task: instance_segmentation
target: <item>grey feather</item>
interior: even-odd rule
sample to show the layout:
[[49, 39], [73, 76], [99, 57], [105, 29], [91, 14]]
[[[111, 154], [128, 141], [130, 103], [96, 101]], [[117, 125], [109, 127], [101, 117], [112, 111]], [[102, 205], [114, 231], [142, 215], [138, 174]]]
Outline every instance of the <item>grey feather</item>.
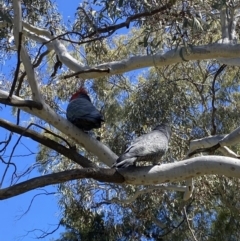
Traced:
[[126, 150], [116, 161], [116, 163], [111, 167], [124, 168], [133, 165], [140, 161], [147, 162], [151, 162], [154, 164], [158, 163], [163, 155], [166, 153], [171, 136], [171, 131], [170, 127], [166, 124], [160, 124], [155, 127], [151, 132], [138, 137], [131, 144]]

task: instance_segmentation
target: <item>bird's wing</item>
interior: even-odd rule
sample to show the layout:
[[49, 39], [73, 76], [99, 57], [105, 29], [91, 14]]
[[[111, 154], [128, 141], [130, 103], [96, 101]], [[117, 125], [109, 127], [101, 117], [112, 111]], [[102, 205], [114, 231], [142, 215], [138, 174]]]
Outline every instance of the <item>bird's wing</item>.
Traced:
[[96, 119], [104, 120], [103, 119], [103, 118], [99, 111], [93, 106], [91, 102], [86, 99], [82, 98], [79, 98], [74, 100], [70, 103], [69, 104], [67, 110], [67, 118], [72, 119], [90, 119], [94, 121]]
[[162, 149], [166, 149], [167, 144], [168, 146], [168, 141], [166, 136], [162, 133], [158, 131], [152, 131], [152, 132], [145, 134], [135, 139], [125, 152], [131, 154], [135, 156], [144, 156], [149, 155], [153, 153], [155, 153], [161, 150]]

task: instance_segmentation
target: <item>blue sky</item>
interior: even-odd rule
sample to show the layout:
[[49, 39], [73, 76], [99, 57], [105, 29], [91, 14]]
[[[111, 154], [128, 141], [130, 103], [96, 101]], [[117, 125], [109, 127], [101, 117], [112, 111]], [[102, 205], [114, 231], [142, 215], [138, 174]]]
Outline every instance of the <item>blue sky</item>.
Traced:
[[[31, 241], [35, 239], [37, 235], [41, 235], [38, 229], [45, 231], [51, 231], [55, 229], [59, 221], [58, 215], [60, 211], [57, 205], [57, 198], [53, 195], [45, 195], [37, 196], [33, 202], [29, 211], [22, 218], [18, 219], [28, 208], [34, 195], [45, 192], [44, 190], [48, 192], [56, 192], [55, 187], [50, 186], [40, 190], [35, 190], [6, 200], [0, 201], [1, 225], [0, 226], [0, 241], [11, 241], [18, 240]], [[21, 143], [18, 146], [14, 154], [19, 156], [13, 159], [17, 164], [19, 168], [18, 171], [22, 171], [29, 165], [33, 164], [35, 161], [35, 155], [25, 156], [18, 157], [28, 152], [26, 146], [35, 153], [37, 152], [37, 144], [27, 138], [23, 138]], [[81, 1], [79, 0], [71, 0], [66, 2], [66, 0], [57, 0], [56, 3], [58, 4], [60, 13], [63, 15], [65, 20], [69, 17], [74, 18], [75, 11]], [[3, 108], [0, 111], [0, 117], [9, 120], [13, 119], [10, 114], [11, 112], [11, 108], [0, 105]], [[59, 238], [59, 233], [65, 230], [61, 228], [53, 234], [41, 239], [42, 241], [49, 240], [52, 238]], [[6, 135], [6, 133], [3, 128], [0, 128], [0, 141], [2, 141]], [[0, 178], [6, 167], [1, 162], [0, 165]], [[39, 175], [36, 171], [27, 177], [28, 178]], [[4, 72], [7, 71], [8, 65], [10, 69], [11, 63], [6, 63]], [[6, 176], [5, 183], [12, 179], [10, 176]], [[15, 135], [13, 144], [13, 146], [19, 136]], [[35, 232], [27, 233], [32, 230]], [[3, 72], [3, 68], [0, 71]], [[7, 155], [10, 153], [4, 153]]]

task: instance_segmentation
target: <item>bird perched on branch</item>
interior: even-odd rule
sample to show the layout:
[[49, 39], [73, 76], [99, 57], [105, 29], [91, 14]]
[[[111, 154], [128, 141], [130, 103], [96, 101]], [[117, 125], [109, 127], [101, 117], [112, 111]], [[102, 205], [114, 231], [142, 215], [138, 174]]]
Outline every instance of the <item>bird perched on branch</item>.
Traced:
[[89, 96], [87, 92], [82, 86], [76, 93], [72, 95], [69, 105], [67, 106], [66, 115], [67, 119], [73, 124], [84, 131], [88, 131], [95, 128], [99, 128], [101, 127], [101, 123], [104, 122], [103, 116], [101, 114], [93, 105]]
[[166, 124], [160, 124], [155, 127], [151, 132], [138, 137], [131, 144], [121, 156], [117, 159], [115, 165], [114, 163], [112, 167], [121, 168], [125, 168], [129, 166], [137, 164], [135, 163], [141, 161], [148, 162], [152, 162], [155, 164], [157, 164], [162, 156], [166, 153], [171, 136], [171, 131], [170, 127]]

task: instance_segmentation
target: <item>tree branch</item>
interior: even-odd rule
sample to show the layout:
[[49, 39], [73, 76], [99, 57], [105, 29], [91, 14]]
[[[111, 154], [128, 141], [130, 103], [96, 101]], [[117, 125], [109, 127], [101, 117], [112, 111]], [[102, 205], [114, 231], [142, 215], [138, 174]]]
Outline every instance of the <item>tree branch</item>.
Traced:
[[72, 74], [66, 75], [63, 77], [65, 79], [80, 75], [80, 74], [84, 73], [88, 73], [95, 72], [101, 73], [103, 72], [110, 73], [110, 69], [108, 68], [109, 69], [104, 69], [90, 68], [92, 69], [87, 69], [82, 71], [78, 71], [78, 72]]
[[223, 64], [217, 71], [214, 76], [214, 77], [211, 88], [212, 94], [212, 116], [211, 120], [212, 124], [212, 128], [211, 135], [216, 135], [217, 129], [217, 127], [215, 121], [216, 113], [217, 109], [215, 105], [216, 97], [216, 93], [215, 84], [217, 77], [224, 69], [227, 65]]
[[[231, 61], [231, 59], [238, 58], [240, 55], [240, 44], [233, 45], [231, 44], [222, 44], [218, 43], [200, 46], [191, 46], [190, 50], [185, 50], [185, 48], [182, 48], [171, 50], [163, 54], [148, 55], [134, 56], [124, 60], [105, 63], [92, 67], [84, 66], [71, 56], [64, 45], [58, 40], [53, 38], [53, 42], [49, 37], [49, 33], [41, 36], [37, 36], [27, 31], [28, 30], [33, 30], [34, 29], [36, 33], [45, 33], [47, 30], [41, 30], [30, 25], [26, 23], [22, 23], [27, 30], [24, 32], [29, 38], [33, 39], [39, 43], [46, 44], [47, 48], [50, 50], [54, 49], [59, 58], [59, 60], [71, 70], [77, 72], [81, 71], [82, 73], [78, 75], [82, 79], [99, 78], [105, 76], [114, 75], [119, 74], [138, 69], [154, 66], [158, 67], [170, 65], [184, 62], [182, 56], [186, 60], [190, 61], [194, 60], [217, 59], [221, 60], [222, 59]], [[110, 69], [110, 73], [106, 72], [89, 72], [85, 73], [84, 71], [92, 68], [97, 69]], [[42, 36], [46, 36], [45, 38]]]
[[0, 98], [0, 103], [11, 106], [20, 107], [26, 107], [31, 108], [29, 109], [35, 108], [39, 110], [42, 110], [43, 109], [43, 105], [40, 103], [35, 101], [29, 100], [17, 100], [9, 97], [7, 98]]
[[[147, 17], [152, 16], [158, 13], [163, 12], [171, 8], [176, 2], [176, 0], [170, 0], [167, 4], [159, 8], [149, 11], [141, 13], [136, 14], [129, 17], [128, 17], [126, 21], [118, 24], [109, 26], [102, 28], [97, 28], [93, 26], [95, 30], [91, 33], [85, 36], [82, 37], [85, 38], [90, 38], [94, 36], [96, 34], [104, 33], [112, 31], [113, 34], [117, 29], [124, 28], [124, 27], [129, 28], [130, 23], [134, 21], [135, 20]], [[88, 16], [83, 8], [79, 7], [78, 9], [82, 9], [83, 12], [86, 17], [88, 17]], [[90, 19], [89, 18], [89, 23], [92, 23]]]
[[9, 93], [9, 97], [10, 99], [15, 89], [17, 83], [19, 71], [21, 62], [20, 55], [21, 50], [22, 36], [22, 32], [19, 32], [18, 48], [17, 49], [17, 64], [15, 72], [14, 79]]
[[227, 147], [225, 146], [221, 146], [219, 149], [220, 152], [225, 156], [236, 158], [240, 159], [240, 155], [237, 154]]
[[227, 10], [224, 6], [224, 8], [220, 10], [220, 15], [221, 27], [222, 37], [223, 41], [224, 39], [228, 39], [229, 38], [228, 25], [227, 16], [226, 18], [227, 13]]
[[[34, 100], [35, 100], [39, 102], [42, 102], [42, 100], [36, 79], [35, 73], [33, 67], [31, 63], [30, 57], [27, 52], [24, 45], [23, 44], [19, 42], [19, 35], [20, 33], [21, 35], [23, 26], [22, 25], [22, 16], [21, 1], [19, 0], [15, 0], [14, 2], [13, 0], [14, 17], [13, 21], [14, 27], [13, 25], [14, 33], [14, 39], [17, 47], [21, 49], [20, 51], [20, 55], [25, 69], [27, 74], [29, 84], [31, 88], [33, 101]], [[21, 47], [18, 46], [21, 45]]]
[[96, 180], [101, 182], [122, 183], [124, 182], [124, 178], [117, 172], [113, 169], [106, 169], [100, 168], [96, 169], [92, 168], [87, 168], [85, 169], [77, 169], [60, 172], [34, 178], [28, 180], [12, 186], [7, 188], [1, 189], [0, 192], [0, 200], [2, 200], [16, 196], [37, 188], [42, 187], [49, 185], [57, 184], [65, 182], [71, 180], [86, 178], [92, 178]]
[[195, 177], [206, 175], [214, 175], [212, 174], [224, 175], [228, 177], [233, 177], [240, 178], [240, 163], [239, 159], [228, 157], [220, 156], [216, 156], [202, 156], [184, 160], [177, 162], [153, 166], [137, 167], [132, 167], [121, 169], [117, 169], [120, 174], [124, 176], [126, 184], [139, 185], [151, 185], [171, 182], [175, 182], [184, 180]]
[[[51, 51], [47, 50], [41, 54], [37, 55], [37, 57], [34, 61], [33, 67], [35, 68], [40, 65], [40, 64], [45, 56], [49, 54], [50, 52]], [[16, 89], [15, 95], [19, 96], [20, 90], [24, 79], [27, 74], [25, 70], [20, 77], [18, 82], [17, 91]]]
[[187, 154], [188, 157], [192, 155], [191, 153], [192, 153], [197, 150], [202, 148], [203, 150], [204, 148], [206, 149], [210, 147], [214, 146], [218, 144], [220, 140], [222, 140], [226, 135], [222, 134], [224, 135], [218, 135], [206, 137], [199, 139], [193, 140], [191, 141], [189, 146], [189, 150]]
[[240, 127], [237, 128], [233, 131], [227, 135], [221, 140], [219, 142], [220, 145], [223, 146], [229, 146], [234, 145], [239, 143], [240, 139]]
[[92, 178], [100, 182], [121, 183], [136, 185], [153, 185], [162, 183], [182, 181], [194, 177], [206, 175], [224, 175], [228, 177], [233, 177], [240, 178], [240, 161], [234, 158], [219, 156], [201, 156], [173, 163], [163, 164], [154, 166], [136, 167], [130, 167], [116, 170], [112, 169], [96, 168], [91, 168], [77, 169], [56, 173], [34, 178], [7, 188], [1, 189], [0, 192], [0, 200], [6, 199], [26, 192], [37, 188], [49, 185], [62, 183], [71, 180], [86, 178]]
[[[53, 110], [45, 103], [43, 103], [43, 110], [31, 109], [24, 107], [19, 107], [24, 111], [33, 115], [47, 122], [54, 127], [63, 133], [71, 139], [85, 148], [86, 150], [95, 155], [104, 163], [109, 166], [112, 166], [115, 161], [118, 157], [115, 153], [111, 151], [108, 147], [99, 141], [83, 132], [66, 119], [59, 115]], [[8, 92], [0, 90], [0, 97], [7, 98]], [[12, 99], [17, 100], [23, 100], [13, 94]]]
[[37, 198], [38, 196], [45, 195], [54, 195], [57, 193], [55, 192], [50, 192], [50, 193], [44, 190], [44, 192], [36, 194], [37, 195], [34, 195], [30, 202], [30, 204], [28, 206], [27, 210], [25, 211], [20, 215], [19, 216], [18, 218], [17, 216], [17, 220], [19, 220], [30, 211], [32, 205], [36, 197]]
[[217, 150], [220, 146], [220, 144], [216, 144], [216, 145], [206, 148], [201, 148], [197, 149], [192, 152], [188, 154], [188, 157], [190, 157], [194, 155], [199, 153], [206, 152], [212, 153]]
[[198, 241], [195, 236], [190, 224], [187, 214], [185, 205], [183, 209], [183, 210], [185, 218], [187, 222], [188, 228], [190, 230], [190, 234], [191, 233], [194, 240], [194, 241]]
[[194, 182], [193, 178], [190, 178], [186, 180], [185, 185], [186, 185], [185, 190], [183, 197], [183, 200], [186, 201], [191, 198], [194, 188]]
[[1, 119], [0, 120], [0, 126], [8, 130], [19, 134], [26, 137], [29, 137], [35, 141], [47, 147], [52, 149], [70, 159], [83, 167], [87, 167], [96, 168], [97, 166], [86, 158], [78, 153], [75, 149], [69, 149], [53, 140], [32, 130], [19, 126], [13, 124], [5, 120]]

